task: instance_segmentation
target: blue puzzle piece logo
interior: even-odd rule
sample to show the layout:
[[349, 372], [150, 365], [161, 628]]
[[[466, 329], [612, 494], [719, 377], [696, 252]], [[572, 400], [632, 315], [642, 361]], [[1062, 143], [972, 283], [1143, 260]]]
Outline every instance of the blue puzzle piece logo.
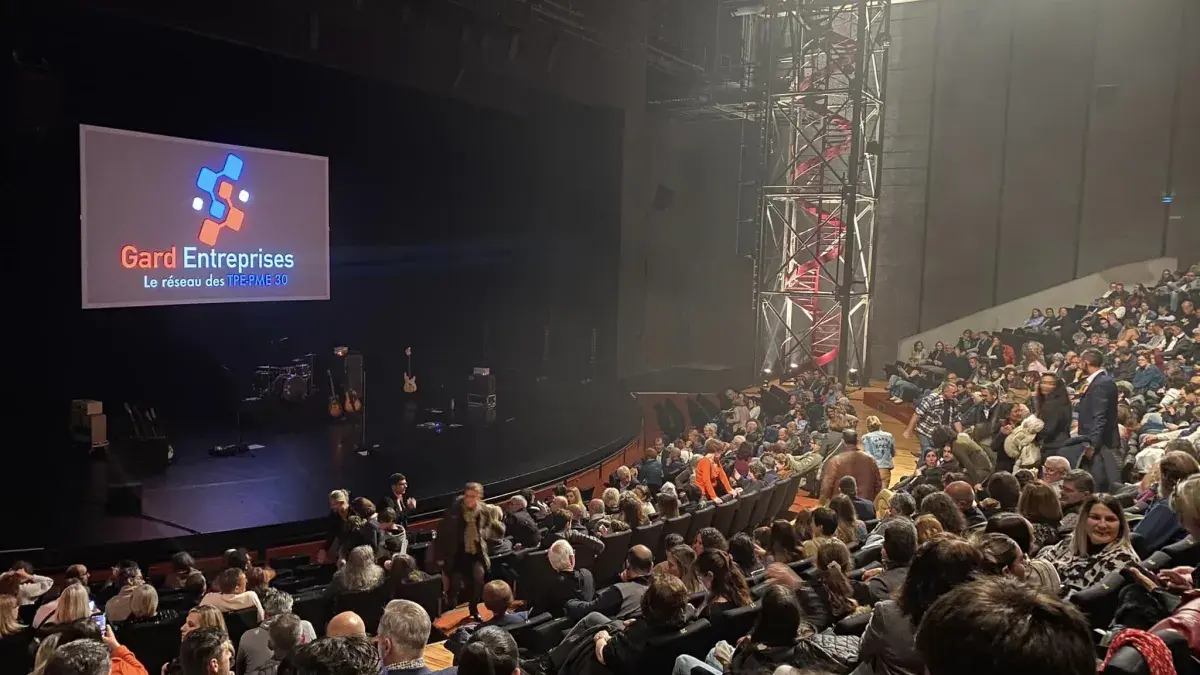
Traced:
[[225, 218], [228, 208], [226, 204], [217, 197], [216, 188], [219, 178], [225, 177], [233, 181], [239, 180], [244, 164], [241, 158], [231, 153], [227, 155], [224, 166], [220, 172], [216, 172], [206, 167], [201, 168], [195, 184], [210, 196], [209, 214], [219, 222]]

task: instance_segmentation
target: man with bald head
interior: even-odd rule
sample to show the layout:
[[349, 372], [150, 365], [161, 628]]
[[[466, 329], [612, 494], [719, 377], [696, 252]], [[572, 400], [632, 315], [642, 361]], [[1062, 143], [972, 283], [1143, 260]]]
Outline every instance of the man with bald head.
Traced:
[[964, 481], [955, 481], [946, 486], [945, 491], [956, 504], [962, 513], [967, 524], [968, 528], [986, 524], [987, 518], [976, 505], [974, 489], [970, 484]]
[[[577, 621], [592, 612], [597, 612], [611, 619], [620, 620], [631, 618], [640, 612], [641, 599], [648, 587], [654, 564], [653, 554], [647, 546], [638, 545], [630, 548], [618, 582], [608, 586], [591, 601], [571, 600], [566, 603], [566, 616]], [[597, 580], [597, 585], [611, 581], [607, 579]]]
[[1051, 456], [1046, 458], [1043, 467], [1043, 481], [1053, 488], [1056, 494], [1060, 494], [1062, 480], [1071, 469], [1071, 465], [1066, 458], [1059, 456]]
[[332, 618], [327, 625], [326, 637], [362, 637], [366, 636], [366, 629], [365, 624], [362, 618], [354, 612], [350, 611], [346, 611], [339, 614]]

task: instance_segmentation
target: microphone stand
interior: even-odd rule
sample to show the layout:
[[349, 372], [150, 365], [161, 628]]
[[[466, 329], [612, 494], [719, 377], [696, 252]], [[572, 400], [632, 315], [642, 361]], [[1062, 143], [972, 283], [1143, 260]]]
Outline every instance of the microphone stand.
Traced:
[[366, 432], [368, 402], [367, 393], [367, 371], [363, 369], [361, 382], [362, 390], [359, 394], [362, 410], [358, 413], [359, 417], [357, 424], [359, 433], [355, 446], [355, 452], [361, 456], [368, 456], [375, 450], [379, 448], [378, 444], [368, 444]]
[[237, 392], [237, 384], [234, 378], [232, 369], [221, 363], [221, 368], [226, 372], [235, 404], [235, 426], [238, 440], [234, 444], [216, 445], [209, 450], [209, 454], [216, 457], [231, 456], [248, 452], [249, 448], [244, 440], [241, 410], [242, 406], [241, 396]]

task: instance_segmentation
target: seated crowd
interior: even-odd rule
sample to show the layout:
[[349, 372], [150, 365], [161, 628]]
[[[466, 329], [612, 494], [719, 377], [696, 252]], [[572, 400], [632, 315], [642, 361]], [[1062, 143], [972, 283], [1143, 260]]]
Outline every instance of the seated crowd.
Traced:
[[[539, 496], [527, 490], [498, 505], [485, 503], [482, 485], [470, 483], [441, 519], [423, 561], [409, 555], [408, 517], [416, 508], [399, 473], [381, 504], [337, 489], [330, 496], [329, 532], [307, 586], [282, 564], [258, 565], [244, 549], [231, 550], [210, 579], [185, 552], [173, 557], [170, 574], [148, 581], [137, 563], [122, 560], [105, 583], [93, 583], [85, 566], [72, 565], [58, 584], [22, 563], [0, 576], [0, 671], [41, 675], [145, 674], [220, 675], [431, 673], [423, 658], [439, 611], [465, 603], [468, 618], [443, 636], [462, 675], [673, 672], [679, 675], [780, 673], [1080, 675], [1119, 666], [1129, 648], [1161, 668], [1169, 630], [1181, 634], [1194, 653], [1200, 646], [1196, 534], [1200, 534], [1200, 412], [1189, 335], [1200, 329], [1190, 271], [1128, 295], [1119, 284], [1087, 311], [1039, 312], [1025, 324], [1021, 363], [995, 336], [967, 332], [951, 351], [939, 348], [889, 368], [891, 395], [917, 404], [904, 433], [921, 441], [916, 473], [894, 481], [896, 442], [874, 415], [862, 421], [836, 381], [819, 373], [797, 376], [787, 412], [764, 420], [754, 398], [727, 391], [728, 409], [709, 424], [656, 440], [639, 463], [617, 469], [597, 496], [562, 484]], [[1118, 400], [1112, 435], [1085, 395], [1101, 373], [1112, 373]], [[798, 514], [789, 508], [800, 484], [819, 504]], [[1046, 362], [1042, 345], [1053, 340], [1078, 347]], [[781, 510], [750, 508], [768, 494], [788, 497]]]

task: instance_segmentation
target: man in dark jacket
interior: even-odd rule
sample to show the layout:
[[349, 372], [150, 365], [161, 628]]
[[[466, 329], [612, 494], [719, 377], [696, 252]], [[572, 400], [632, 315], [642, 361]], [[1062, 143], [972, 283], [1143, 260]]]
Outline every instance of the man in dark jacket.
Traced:
[[883, 600], [891, 599], [903, 584], [907, 576], [909, 566], [917, 547], [917, 533], [912, 521], [898, 516], [887, 523], [883, 532], [882, 567], [868, 570], [863, 574], [863, 581], [857, 583], [855, 589], [855, 597], [862, 605], [871, 605]]
[[408, 485], [406, 477], [400, 473], [394, 473], [389, 478], [390, 489], [380, 504], [379, 509], [392, 508], [396, 513], [396, 522], [399, 526], [407, 529], [409, 517], [416, 509], [417, 504], [415, 499], [406, 495]]
[[649, 447], [645, 452], [644, 459], [637, 467], [637, 480], [650, 487], [655, 494], [661, 488], [664, 481], [664, 468], [659, 455], [659, 450], [655, 447]]
[[875, 520], [877, 517], [875, 511], [873, 502], [858, 496], [857, 491], [857, 482], [854, 476], [846, 475], [839, 479], [838, 488], [841, 494], [847, 496], [852, 502], [854, 506], [856, 514], [859, 520], [866, 521]]
[[604, 589], [591, 601], [575, 600], [566, 602], [566, 616], [577, 621], [592, 612], [597, 612], [611, 619], [622, 620], [633, 617], [640, 613], [640, 603], [651, 578], [654, 562], [652, 553], [646, 546], [638, 545], [631, 548], [626, 558], [625, 566], [620, 576], [621, 581]]
[[504, 519], [507, 535], [511, 537], [514, 543], [525, 549], [537, 550], [541, 542], [541, 533], [536, 521], [528, 511], [528, 503], [524, 497], [517, 495], [510, 499], [506, 505], [507, 509]]
[[575, 569], [575, 553], [569, 541], [559, 539], [550, 546], [548, 554], [548, 561], [555, 574], [547, 582], [536, 589], [531, 603], [530, 616], [535, 616], [546, 611], [556, 618], [565, 617], [567, 604], [572, 601], [590, 602], [595, 596], [594, 579], [589, 569]]
[[456, 604], [460, 589], [468, 591], [470, 615], [478, 618], [477, 605], [481, 599], [482, 585], [477, 581], [483, 578], [486, 570], [490, 565], [486, 540], [488, 521], [483, 508], [483, 488], [480, 483], [466, 483], [463, 494], [447, 509], [438, 525], [435, 543], [435, 560], [451, 580], [451, 597]]

